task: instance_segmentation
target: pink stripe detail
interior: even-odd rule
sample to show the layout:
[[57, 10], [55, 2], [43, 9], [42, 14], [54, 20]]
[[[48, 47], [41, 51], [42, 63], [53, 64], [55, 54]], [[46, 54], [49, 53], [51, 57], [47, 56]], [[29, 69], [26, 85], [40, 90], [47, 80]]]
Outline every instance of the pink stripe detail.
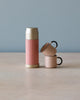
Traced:
[[39, 63], [39, 55], [38, 44], [38, 40], [26, 40], [26, 65], [38, 65]]

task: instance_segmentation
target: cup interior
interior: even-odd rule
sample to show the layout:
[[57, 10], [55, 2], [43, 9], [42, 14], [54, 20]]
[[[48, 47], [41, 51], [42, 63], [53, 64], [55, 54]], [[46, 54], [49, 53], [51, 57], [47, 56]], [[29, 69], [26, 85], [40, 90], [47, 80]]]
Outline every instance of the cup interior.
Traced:
[[46, 55], [44, 56], [51, 57], [57, 57], [57, 55], [50, 56], [48, 55], [49, 56]]
[[47, 44], [44, 44], [40, 51], [41, 52], [42, 52], [46, 49], [49, 44], [50, 43], [45, 43]]

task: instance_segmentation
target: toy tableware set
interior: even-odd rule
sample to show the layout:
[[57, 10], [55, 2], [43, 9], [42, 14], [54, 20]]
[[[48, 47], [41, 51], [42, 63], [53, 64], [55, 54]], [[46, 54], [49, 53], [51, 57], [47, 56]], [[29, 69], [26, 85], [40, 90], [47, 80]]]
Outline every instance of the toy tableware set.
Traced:
[[[39, 39], [38, 32], [38, 28], [26, 28], [26, 38], [25, 42], [26, 56], [26, 67], [29, 68], [38, 68], [39, 66], [39, 42], [38, 37]], [[57, 48], [58, 47], [58, 43], [55, 41], [51, 41], [51, 43], [48, 43], [44, 44], [40, 51], [41, 52], [45, 55], [45, 67], [48, 68], [55, 68], [58, 66], [56, 65], [61, 65], [63, 61], [61, 57], [57, 57], [56, 53], [57, 53], [56, 47]], [[60, 59], [61, 60], [59, 64], [57, 64], [57, 59]], [[56, 46], [55, 47], [51, 45], [53, 44], [54, 42]]]

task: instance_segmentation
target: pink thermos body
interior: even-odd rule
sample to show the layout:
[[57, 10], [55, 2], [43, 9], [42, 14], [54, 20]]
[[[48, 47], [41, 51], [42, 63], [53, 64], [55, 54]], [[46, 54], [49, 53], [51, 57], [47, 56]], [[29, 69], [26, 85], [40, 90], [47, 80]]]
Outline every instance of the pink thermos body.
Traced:
[[29, 68], [35, 68], [39, 67], [39, 47], [38, 34], [38, 28], [26, 28], [26, 38], [25, 42], [26, 56], [26, 67]]

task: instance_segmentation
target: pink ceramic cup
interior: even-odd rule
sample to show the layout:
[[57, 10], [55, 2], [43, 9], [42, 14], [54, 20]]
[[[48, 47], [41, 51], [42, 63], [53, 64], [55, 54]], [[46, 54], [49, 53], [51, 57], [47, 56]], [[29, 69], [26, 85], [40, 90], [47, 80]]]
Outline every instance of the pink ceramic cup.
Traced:
[[[55, 49], [58, 47], [58, 43], [55, 41], [51, 41], [51, 43], [48, 43], [44, 44], [40, 51], [41, 52], [46, 56], [52, 56], [56, 55], [57, 50]], [[56, 47], [53, 47], [52, 44], [55, 43], [56, 45]]]
[[[57, 57], [56, 55], [54, 56], [45, 56], [45, 67], [48, 68], [56, 68], [57, 66], [57, 65], [61, 65], [63, 61], [61, 57]], [[61, 63], [57, 64], [57, 59], [61, 60], [60, 61], [60, 62]]]

